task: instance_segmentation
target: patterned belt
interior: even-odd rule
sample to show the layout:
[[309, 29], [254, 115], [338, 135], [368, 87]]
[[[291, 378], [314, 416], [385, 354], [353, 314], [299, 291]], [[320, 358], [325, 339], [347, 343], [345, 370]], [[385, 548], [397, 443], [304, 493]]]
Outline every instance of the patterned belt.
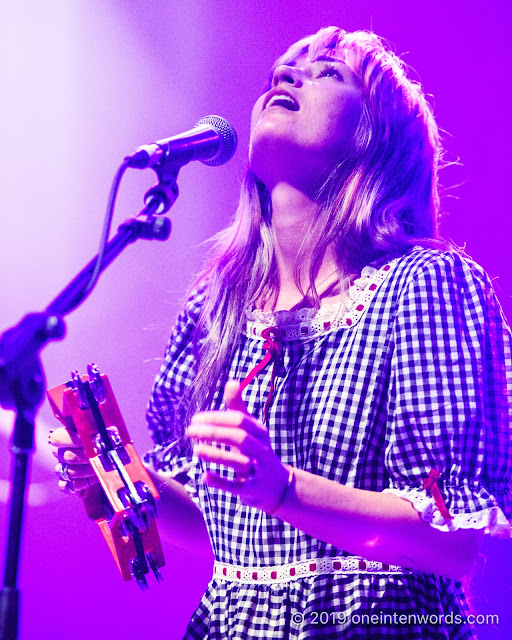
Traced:
[[415, 573], [413, 570], [394, 565], [386, 564], [374, 561], [369, 561], [356, 556], [348, 557], [330, 557], [318, 558], [279, 566], [253, 567], [244, 567], [215, 562], [213, 572], [213, 578], [242, 583], [281, 583], [315, 575], [336, 574], [410, 574]]

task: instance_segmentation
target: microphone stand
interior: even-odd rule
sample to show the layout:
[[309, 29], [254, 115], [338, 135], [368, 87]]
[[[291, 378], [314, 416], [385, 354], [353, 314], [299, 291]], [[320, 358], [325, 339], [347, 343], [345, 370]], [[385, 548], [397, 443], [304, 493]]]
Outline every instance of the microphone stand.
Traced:
[[[0, 640], [16, 640], [18, 632], [19, 604], [19, 591], [17, 587], [17, 578], [22, 529], [22, 523], [30, 455], [34, 448], [34, 424], [36, 412], [45, 392], [45, 379], [38, 353], [49, 340], [61, 340], [65, 334], [64, 316], [83, 302], [89, 293], [88, 286], [97, 264], [97, 255], [84, 268], [48, 306], [43, 312], [28, 314], [15, 326], [5, 331], [0, 337], [0, 405], [7, 409], [15, 409], [16, 415], [12, 443], [12, 478], [6, 561], [3, 587], [0, 593]], [[99, 274], [117, 257], [126, 246], [139, 238], [165, 240], [170, 236], [172, 222], [167, 218], [158, 216], [168, 211], [178, 197], [177, 174], [181, 165], [164, 164], [156, 169], [160, 181], [145, 194], [145, 207], [136, 218], [128, 220], [119, 226], [117, 234], [106, 244], [100, 267]]]

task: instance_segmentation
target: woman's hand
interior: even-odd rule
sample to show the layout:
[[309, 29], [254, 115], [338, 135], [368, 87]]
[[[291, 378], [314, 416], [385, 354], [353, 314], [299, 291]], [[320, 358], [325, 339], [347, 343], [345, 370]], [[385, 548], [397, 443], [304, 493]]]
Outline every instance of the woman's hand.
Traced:
[[[262, 423], [249, 414], [242, 398], [239, 382], [231, 381], [226, 384], [224, 398], [228, 411], [211, 411], [198, 413], [193, 417], [186, 434], [196, 443], [195, 451], [198, 458], [213, 463], [224, 465], [233, 469], [236, 475], [235, 480], [229, 480], [207, 471], [203, 479], [209, 486], [237, 494], [245, 504], [256, 507], [271, 513], [278, 505], [288, 484], [289, 472], [272, 449], [267, 429]], [[212, 442], [231, 446], [229, 452], [211, 444]]]
[[68, 493], [75, 493], [83, 497], [89, 487], [98, 482], [98, 479], [93, 469], [85, 452], [80, 438], [76, 432], [61, 427], [54, 430], [49, 437], [49, 443], [57, 449], [53, 452], [58, 461], [55, 470], [59, 478], [58, 485], [61, 491]]

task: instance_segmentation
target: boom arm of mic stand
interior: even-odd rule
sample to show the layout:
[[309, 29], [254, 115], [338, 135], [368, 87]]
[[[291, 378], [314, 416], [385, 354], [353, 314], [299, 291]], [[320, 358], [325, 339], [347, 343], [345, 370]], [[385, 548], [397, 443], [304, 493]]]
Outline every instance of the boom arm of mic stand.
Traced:
[[[89, 293], [88, 286], [97, 263], [97, 255], [48, 306], [44, 312], [28, 314], [15, 326], [9, 329], [0, 336], [0, 405], [8, 409], [15, 409], [17, 414], [12, 441], [13, 464], [8, 535], [3, 588], [0, 592], [0, 640], [16, 640], [18, 632], [19, 594], [17, 579], [24, 504], [30, 455], [33, 449], [35, 413], [45, 393], [45, 380], [38, 353], [48, 341], [62, 339], [65, 334], [65, 325], [62, 318], [84, 301]], [[147, 192], [145, 198], [146, 206], [137, 217], [127, 221], [120, 226], [117, 233], [106, 245], [100, 267], [100, 273], [117, 257], [126, 246], [139, 238], [165, 240], [169, 237], [171, 230], [170, 219], [156, 215], [166, 213], [178, 196], [177, 171], [167, 174], [161, 182]]]

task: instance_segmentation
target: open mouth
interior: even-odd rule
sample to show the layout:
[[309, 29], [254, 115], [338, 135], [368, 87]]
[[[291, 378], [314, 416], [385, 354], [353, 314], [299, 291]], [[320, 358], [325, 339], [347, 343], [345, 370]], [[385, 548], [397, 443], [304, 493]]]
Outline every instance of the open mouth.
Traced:
[[291, 96], [284, 94], [276, 94], [270, 98], [265, 107], [266, 108], [273, 106], [279, 106], [292, 111], [299, 111], [299, 106], [295, 100]]

